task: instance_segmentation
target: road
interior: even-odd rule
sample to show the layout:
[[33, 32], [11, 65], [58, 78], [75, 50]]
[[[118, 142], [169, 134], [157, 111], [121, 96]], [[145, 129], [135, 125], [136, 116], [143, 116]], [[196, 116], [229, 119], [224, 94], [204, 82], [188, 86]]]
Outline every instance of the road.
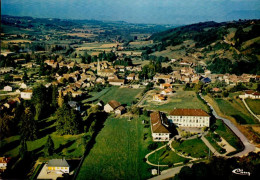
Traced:
[[255, 145], [251, 144], [248, 139], [244, 136], [244, 134], [240, 132], [238, 128], [229, 120], [225, 118], [219, 116], [216, 112], [212, 105], [207, 102], [202, 96], [200, 93], [200, 96], [208, 105], [211, 109], [212, 110], [212, 114], [214, 115], [216, 119], [220, 119], [235, 133], [237, 137], [239, 137], [241, 141], [244, 145], [245, 149], [242, 151], [232, 156], [232, 157], [235, 156], [243, 156], [249, 153], [250, 152], [255, 151], [256, 148]]
[[[173, 177], [180, 172], [181, 168], [184, 167], [184, 166], [181, 166], [177, 167], [165, 170], [166, 171], [162, 171], [162, 174], [158, 176], [148, 179], [150, 180], [160, 180], [169, 178]], [[192, 164], [189, 164], [187, 165], [186, 166], [190, 166], [191, 168]]]

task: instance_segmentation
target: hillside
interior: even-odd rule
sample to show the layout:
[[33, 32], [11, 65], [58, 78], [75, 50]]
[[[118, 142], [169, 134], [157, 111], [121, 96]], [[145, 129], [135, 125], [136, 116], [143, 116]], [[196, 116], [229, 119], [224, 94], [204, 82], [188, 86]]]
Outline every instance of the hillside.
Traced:
[[172, 59], [183, 60], [191, 62], [205, 66], [205, 65], [214, 73], [230, 73], [241, 74], [243, 73], [260, 74], [260, 20], [243, 20], [239, 21], [218, 23], [212, 21], [179, 27], [162, 32], [153, 34], [150, 38], [156, 45], [146, 51], [151, 55], [168, 57]]

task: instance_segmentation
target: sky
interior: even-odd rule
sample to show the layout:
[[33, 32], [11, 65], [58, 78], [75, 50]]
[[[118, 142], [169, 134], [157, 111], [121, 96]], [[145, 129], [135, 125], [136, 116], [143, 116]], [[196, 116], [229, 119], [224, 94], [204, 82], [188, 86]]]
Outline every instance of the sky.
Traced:
[[124, 21], [132, 23], [172, 24], [188, 24], [206, 21], [215, 21], [219, 22], [242, 19], [260, 19], [260, 0], [1, 0], [1, 14], [20, 16], [29, 16], [43, 18], [79, 19], [89, 19], [115, 21]]

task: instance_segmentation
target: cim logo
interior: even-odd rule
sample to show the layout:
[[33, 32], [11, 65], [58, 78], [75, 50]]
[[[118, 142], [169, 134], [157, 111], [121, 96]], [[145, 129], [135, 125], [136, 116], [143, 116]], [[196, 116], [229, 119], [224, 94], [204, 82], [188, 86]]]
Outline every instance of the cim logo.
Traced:
[[246, 175], [250, 176], [250, 172], [246, 172], [242, 169], [239, 168], [235, 169], [231, 172], [238, 175]]

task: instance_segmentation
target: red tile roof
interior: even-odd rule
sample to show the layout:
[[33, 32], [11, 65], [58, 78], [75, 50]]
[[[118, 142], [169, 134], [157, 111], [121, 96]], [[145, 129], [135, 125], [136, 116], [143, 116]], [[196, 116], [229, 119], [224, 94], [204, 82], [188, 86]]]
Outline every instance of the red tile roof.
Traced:
[[170, 115], [175, 116], [205, 116], [210, 117], [206, 112], [200, 109], [175, 109], [171, 111], [170, 114]]
[[118, 107], [122, 105], [118, 102], [114, 100], [112, 100], [107, 103], [114, 109], [114, 110]]
[[152, 129], [152, 133], [170, 133], [169, 131], [162, 123], [160, 112], [154, 112], [150, 114], [151, 122]]

